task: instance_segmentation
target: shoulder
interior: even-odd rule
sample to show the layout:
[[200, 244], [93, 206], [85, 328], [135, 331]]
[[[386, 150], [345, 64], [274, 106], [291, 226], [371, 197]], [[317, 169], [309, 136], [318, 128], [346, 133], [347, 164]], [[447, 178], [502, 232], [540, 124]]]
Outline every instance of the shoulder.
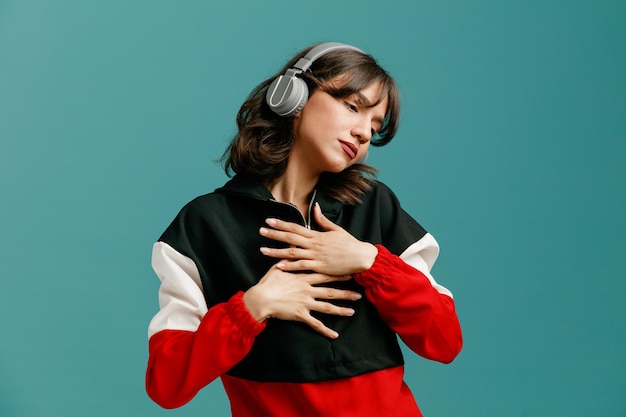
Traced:
[[380, 210], [382, 214], [388, 213], [389, 211], [393, 212], [400, 209], [400, 202], [398, 198], [391, 188], [381, 181], [374, 180], [370, 188], [363, 196], [361, 205], [365, 206], [369, 206], [373, 204]]
[[407, 247], [423, 238], [428, 233], [410, 214], [403, 209], [398, 198], [389, 186], [379, 181], [375, 181], [370, 189], [363, 197], [361, 208], [370, 219], [375, 216], [379, 219], [377, 221], [381, 228], [381, 234], [383, 238], [383, 244], [393, 253], [399, 254], [403, 252]]
[[207, 227], [212, 218], [219, 217], [215, 215], [226, 210], [225, 196], [214, 191], [209, 193], [198, 196], [186, 203], [178, 212], [162, 234], [159, 240], [169, 240], [174, 239], [174, 236], [184, 236], [195, 235]]
[[393, 192], [390, 187], [381, 181], [380, 180], [372, 179], [371, 182], [371, 187], [369, 191], [366, 193], [388, 193], [393, 194]]
[[211, 192], [194, 198], [185, 204], [180, 210], [176, 216], [176, 219], [180, 221], [186, 221], [203, 217], [216, 209], [221, 203], [223, 196], [215, 192]]

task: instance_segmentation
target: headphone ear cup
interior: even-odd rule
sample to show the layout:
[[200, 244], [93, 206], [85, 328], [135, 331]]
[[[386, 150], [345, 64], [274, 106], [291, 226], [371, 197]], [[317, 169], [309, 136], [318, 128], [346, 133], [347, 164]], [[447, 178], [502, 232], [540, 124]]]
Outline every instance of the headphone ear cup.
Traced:
[[302, 110], [308, 98], [308, 88], [305, 82], [301, 79], [291, 75], [281, 75], [272, 82], [269, 87], [266, 94], [266, 101], [272, 111], [281, 116], [290, 117]]

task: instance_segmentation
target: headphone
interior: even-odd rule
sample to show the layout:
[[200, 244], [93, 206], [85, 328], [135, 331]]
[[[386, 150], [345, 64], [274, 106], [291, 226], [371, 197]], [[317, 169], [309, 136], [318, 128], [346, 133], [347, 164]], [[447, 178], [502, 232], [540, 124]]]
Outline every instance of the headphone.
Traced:
[[266, 94], [266, 101], [272, 111], [280, 116], [290, 117], [302, 110], [309, 96], [308, 87], [304, 81], [296, 76], [307, 71], [316, 59], [332, 51], [340, 49], [349, 49], [362, 52], [360, 49], [346, 44], [334, 42], [329, 42], [320, 44], [314, 47], [303, 57], [298, 60], [294, 66], [278, 77], [270, 84]]

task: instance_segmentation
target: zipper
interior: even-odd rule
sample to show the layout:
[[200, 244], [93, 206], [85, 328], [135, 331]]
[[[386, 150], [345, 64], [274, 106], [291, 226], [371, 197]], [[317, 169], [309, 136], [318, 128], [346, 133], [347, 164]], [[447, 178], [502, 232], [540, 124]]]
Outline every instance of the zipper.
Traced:
[[275, 203], [286, 205], [290, 207], [294, 208], [299, 215], [302, 220], [302, 224], [308, 229], [311, 229], [311, 221], [313, 208], [317, 191], [318, 190], [314, 190], [308, 208], [308, 222], [294, 203], [287, 203], [278, 201], [273, 198], [269, 200]]
[[308, 212], [308, 221], [306, 224], [307, 229], [311, 229], [311, 221], [313, 213], [312, 213], [316, 195], [317, 191], [318, 190], [314, 189], [311, 199], [309, 203]]

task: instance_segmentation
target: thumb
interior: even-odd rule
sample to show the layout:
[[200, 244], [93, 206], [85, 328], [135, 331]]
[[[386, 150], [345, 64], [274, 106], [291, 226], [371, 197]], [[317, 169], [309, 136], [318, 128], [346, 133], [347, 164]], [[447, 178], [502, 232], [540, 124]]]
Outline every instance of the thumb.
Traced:
[[316, 222], [325, 230], [329, 231], [339, 229], [340, 227], [336, 225], [328, 219], [326, 218], [322, 212], [320, 205], [316, 201], [314, 208], [314, 214]]

